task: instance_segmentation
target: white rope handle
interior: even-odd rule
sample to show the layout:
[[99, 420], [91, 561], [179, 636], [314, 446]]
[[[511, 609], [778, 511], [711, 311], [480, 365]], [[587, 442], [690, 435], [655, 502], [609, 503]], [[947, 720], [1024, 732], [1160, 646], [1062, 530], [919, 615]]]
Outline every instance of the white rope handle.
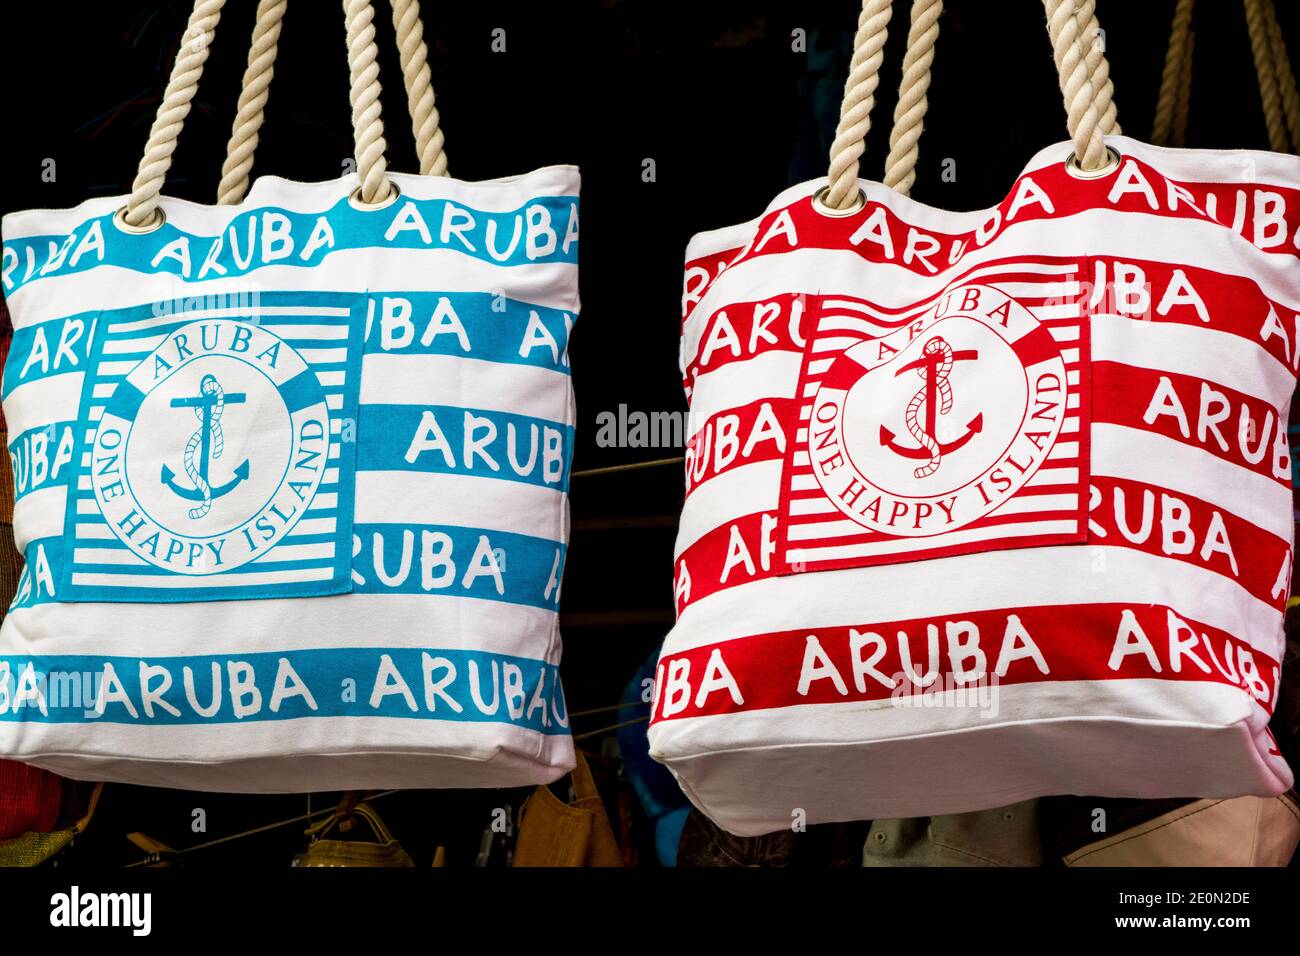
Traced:
[[382, 203], [391, 198], [394, 188], [387, 177], [381, 103], [381, 90], [375, 36], [373, 4], [369, 0], [343, 0], [347, 32], [348, 57], [350, 70], [350, 95], [355, 142], [355, 156], [358, 176], [361, 181], [360, 196], [362, 202], [368, 204]]
[[227, 205], [239, 203], [248, 191], [249, 180], [269, 92], [287, 0], [260, 0], [248, 61], [218, 193], [218, 204]]
[[[904, 62], [904, 74], [890, 138], [891, 149], [886, 164], [884, 183], [904, 195], [908, 195], [915, 180], [915, 168], [919, 153], [918, 145], [928, 104], [927, 96], [942, 7], [941, 0], [913, 0], [911, 25]], [[1062, 90], [1068, 105], [1079, 98], [1084, 81], [1091, 85], [1098, 116], [1096, 127], [1101, 136], [1120, 133], [1108, 66], [1093, 2], [1075, 8], [1072, 22], [1078, 33], [1074, 41], [1068, 33], [1066, 16], [1058, 12], [1049, 21], [1049, 33], [1064, 70], [1060, 73]], [[1085, 130], [1084, 146], [1091, 145], [1096, 134]], [[1081, 52], [1083, 73], [1078, 73]]]
[[197, 0], [181, 41], [174, 66], [147, 143], [123, 216], [124, 221], [131, 227], [145, 228], [157, 219], [158, 199], [177, 144], [177, 138], [189, 112], [225, 0]]
[[1091, 83], [1098, 93], [1101, 118], [1100, 124], [1104, 135], [1120, 135], [1122, 131], [1117, 119], [1117, 107], [1114, 101], [1114, 85], [1109, 74], [1109, 63], [1105, 53], [1105, 37], [1095, 12], [1095, 2], [1090, 1], [1086, 15], [1085, 38], [1085, 60]]
[[[260, 0], [248, 68], [244, 77], [238, 113], [228, 148], [218, 200], [218, 204], [234, 204], [242, 201], [247, 192], [272, 77], [281, 25], [287, 0]], [[392, 0], [391, 4], [404, 80], [420, 162], [420, 174], [447, 176], [448, 170], [439, 115], [436, 109], [418, 0]]]
[[[121, 217], [129, 228], [146, 229], [159, 224], [158, 199], [176, 147], [177, 140], [194, 97], [225, 0], [197, 0], [191, 16], [128, 201]], [[387, 178], [373, 11], [371, 0], [343, 0], [346, 26], [355, 150], [361, 200], [367, 204], [381, 203], [392, 197], [394, 188]], [[259, 4], [259, 29], [255, 31], [246, 82], [252, 76], [247, 97], [241, 96], [241, 115], [237, 115], [228, 184], [224, 176], [221, 194], [246, 187], [247, 168], [243, 170], [244, 187], [240, 185], [240, 168], [246, 161], [250, 167], [274, 59], [275, 41], [284, 10], [275, 11], [271, 0]]]
[[1044, 0], [1056, 66], [1067, 114], [1067, 129], [1075, 148], [1075, 158], [1082, 171], [1094, 171], [1104, 167], [1108, 159], [1103, 136], [1119, 132], [1108, 65], [1095, 12], [1095, 0]]
[[[1043, 0], [1060, 84], [1067, 111], [1067, 126], [1080, 167], [1088, 172], [1103, 167], [1107, 160], [1104, 135], [1120, 133], [1111, 77], [1093, 0]], [[890, 0], [864, 0], [837, 132], [830, 151], [829, 185], [821, 201], [831, 210], [850, 210], [857, 201], [857, 181], [874, 99], [892, 7]], [[914, 182], [924, 117], [928, 108], [928, 89], [942, 9], [942, 0], [913, 0], [904, 71], [886, 165], [885, 183], [906, 195]]]
[[928, 105], [927, 93], [930, 83], [935, 44], [939, 33], [939, 21], [943, 11], [943, 0], [913, 0], [909, 33], [903, 67], [903, 77], [890, 136], [890, 148], [885, 165], [884, 184], [907, 196], [916, 177], [915, 167], [919, 156], [919, 142]]
[[870, 116], [879, 79], [888, 24], [892, 11], [892, 0], [863, 0], [850, 68], [837, 129], [830, 151], [829, 176], [830, 183], [823, 202], [833, 210], [850, 209], [857, 201], [860, 160], [865, 148], [864, 140], [870, 128]]
[[444, 149], [444, 135], [440, 126], [440, 117], [435, 105], [435, 100], [428, 63], [428, 49], [424, 37], [419, 0], [391, 0], [392, 10], [405, 86], [422, 175], [448, 176], [448, 164]]

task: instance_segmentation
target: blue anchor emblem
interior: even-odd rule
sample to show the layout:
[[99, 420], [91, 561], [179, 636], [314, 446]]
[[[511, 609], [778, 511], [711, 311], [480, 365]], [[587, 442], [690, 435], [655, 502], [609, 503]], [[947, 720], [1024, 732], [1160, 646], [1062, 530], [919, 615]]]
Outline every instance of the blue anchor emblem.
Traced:
[[222, 456], [224, 449], [224, 436], [221, 420], [226, 404], [243, 404], [247, 399], [245, 393], [226, 393], [214, 376], [209, 374], [202, 377], [198, 396], [171, 399], [170, 407], [193, 409], [200, 425], [187, 442], [184, 454], [184, 470], [195, 487], [187, 488], [177, 483], [175, 473], [166, 465], [162, 465], [161, 482], [183, 499], [201, 503], [187, 511], [191, 519], [202, 518], [210, 512], [213, 501], [230, 492], [249, 477], [249, 462], [246, 458], [233, 472], [234, 477], [226, 483], [213, 487], [208, 479], [211, 461]]

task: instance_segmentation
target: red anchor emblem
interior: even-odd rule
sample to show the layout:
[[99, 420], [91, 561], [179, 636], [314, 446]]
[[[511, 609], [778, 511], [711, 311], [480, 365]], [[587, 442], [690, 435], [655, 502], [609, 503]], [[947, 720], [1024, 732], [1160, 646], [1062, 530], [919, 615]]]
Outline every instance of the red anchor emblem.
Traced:
[[[979, 353], [972, 349], [954, 351], [942, 337], [936, 336], [926, 342], [921, 357], [897, 370], [895, 378], [915, 369], [924, 383], [908, 403], [905, 414], [906, 428], [919, 445], [911, 447], [898, 444], [894, 433], [883, 424], [880, 428], [880, 443], [902, 457], [929, 460], [914, 470], [914, 477], [921, 478], [932, 474], [938, 469], [943, 456], [960, 448], [983, 428], [982, 413], [977, 415], [967, 424], [965, 433], [951, 442], [940, 442], [936, 433], [938, 415], [950, 413], [953, 401], [952, 388], [948, 378], [956, 361], [975, 360]], [[924, 425], [919, 421], [922, 406], [925, 413]]]

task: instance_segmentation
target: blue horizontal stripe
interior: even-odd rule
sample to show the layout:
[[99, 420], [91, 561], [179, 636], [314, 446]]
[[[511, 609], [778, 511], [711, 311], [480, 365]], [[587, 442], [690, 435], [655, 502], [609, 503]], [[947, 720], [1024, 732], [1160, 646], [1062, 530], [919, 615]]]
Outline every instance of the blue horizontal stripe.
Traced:
[[[354, 525], [350, 580], [340, 585], [319, 581], [319, 593], [416, 594], [472, 598], [558, 611], [560, 580], [567, 551], [563, 544], [543, 538], [496, 530], [440, 525], [380, 523]], [[315, 583], [288, 582], [284, 584], [238, 585], [240, 593], [227, 593], [217, 582], [228, 575], [329, 566], [334, 562], [323, 558], [298, 561], [252, 562], [227, 572], [201, 577], [193, 587], [171, 588], [102, 584], [77, 586], [75, 601], [152, 602], [182, 600], [225, 600], [278, 597], [282, 590], [294, 594], [310, 593]], [[57, 536], [29, 541], [25, 563], [12, 610], [59, 601], [57, 586], [65, 559], [64, 540]], [[133, 565], [73, 563], [72, 573], [178, 577], [151, 564]], [[75, 548], [117, 548], [118, 540], [77, 539]], [[340, 559], [350, 556], [344, 544]], [[287, 538], [283, 544], [299, 543]]]
[[98, 326], [96, 319], [99, 313], [87, 312], [18, 328], [14, 330], [7, 359], [4, 366], [3, 396], [7, 397], [18, 385], [56, 375], [84, 371]]
[[541, 307], [493, 293], [410, 293], [370, 293], [365, 350], [367, 354], [452, 355], [494, 362], [549, 368], [568, 374], [567, 353], [569, 329], [576, 318], [575, 314]]
[[446, 594], [558, 610], [559, 586], [566, 550], [563, 544], [542, 538], [494, 530], [449, 526], [375, 523], [354, 525], [354, 533], [359, 542], [353, 561], [353, 591], [359, 593]]
[[357, 471], [410, 471], [457, 474], [514, 481], [567, 491], [575, 430], [569, 425], [519, 414], [446, 406], [363, 404], [358, 424]]
[[50, 487], [66, 487], [75, 479], [79, 469], [76, 436], [79, 423], [71, 421], [60, 421], [44, 427], [30, 429], [16, 436], [10, 436], [8, 447], [14, 480], [15, 502], [32, 493]]
[[[279, 542], [277, 547], [287, 545], [326, 544], [336, 542], [336, 535], [332, 533], [307, 535], [298, 535], [292, 531]], [[128, 547], [115, 536], [108, 538], [75, 537], [75, 546], [79, 548], [95, 548], [128, 551]], [[99, 524], [104, 527], [104, 522], [100, 519]], [[87, 522], [77, 522], [78, 526]]]
[[360, 211], [343, 198], [321, 213], [299, 213], [272, 206], [240, 214], [220, 236], [189, 234], [168, 223], [148, 234], [134, 235], [115, 228], [110, 214], [86, 221], [66, 236], [37, 236], [6, 242], [0, 262], [0, 281], [7, 295], [39, 279], [86, 271], [107, 264], [139, 272], [171, 274], [187, 282], [244, 275], [271, 266], [317, 267], [336, 249], [447, 249], [496, 266], [577, 262], [577, 197], [539, 197], [511, 212], [487, 212], [443, 199], [423, 200], [404, 198], [384, 210]]
[[[263, 316], [263, 324], [280, 326], [293, 324], [345, 327], [364, 323], [366, 354], [448, 355], [498, 363], [545, 368], [569, 375], [567, 356], [570, 329], [577, 315], [490, 293], [462, 292], [375, 292], [363, 296], [351, 293], [289, 292], [260, 292], [255, 302], [245, 296], [237, 300], [250, 314], [260, 307], [353, 307], [352, 316], [290, 315]], [[4, 373], [4, 397], [19, 385], [54, 375], [86, 370], [87, 347], [92, 338], [120, 342], [164, 336], [192, 321], [184, 312], [175, 312], [175, 320], [142, 330], [122, 331], [118, 327], [168, 314], [172, 303], [158, 302], [116, 310], [81, 313], [16, 329]], [[281, 336], [295, 349], [346, 349], [348, 340]], [[138, 350], [103, 354], [101, 362], [141, 362], [153, 351], [142, 347]], [[349, 372], [349, 362], [312, 362], [316, 372]], [[225, 307], [222, 296], [196, 298], [195, 306]], [[95, 380], [108, 383], [126, 378], [121, 374], [99, 374]]]
[[537, 659], [463, 649], [390, 647], [289, 650], [218, 657], [212, 655], [140, 657], [74, 655], [0, 656], [0, 721], [51, 724], [103, 723], [166, 726], [341, 717], [382, 717], [507, 724], [550, 735], [568, 734], [568, 719], [556, 665]]

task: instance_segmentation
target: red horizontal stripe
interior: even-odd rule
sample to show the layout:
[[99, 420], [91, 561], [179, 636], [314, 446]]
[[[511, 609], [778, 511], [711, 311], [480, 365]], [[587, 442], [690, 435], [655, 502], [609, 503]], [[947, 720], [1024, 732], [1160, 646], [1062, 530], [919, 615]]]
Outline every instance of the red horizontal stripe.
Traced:
[[765, 301], [736, 303], [717, 310], [706, 321], [697, 354], [686, 367], [684, 381], [685, 388], [692, 389], [698, 376], [735, 362], [745, 361], [772, 351], [804, 351], [809, 323], [810, 306], [816, 297], [792, 294], [784, 294]]
[[[757, 241], [736, 262], [767, 255], [777, 255], [799, 248], [824, 248], [855, 252], [867, 261], [893, 263], [921, 275], [936, 275], [972, 250], [989, 245], [1013, 222], [1059, 219], [1098, 209], [1214, 223], [1244, 236], [1247, 242], [1258, 238], [1266, 251], [1295, 256], [1300, 254], [1294, 239], [1300, 226], [1300, 191], [1270, 184], [1188, 184], [1167, 179], [1146, 163], [1128, 158], [1117, 174], [1096, 180], [1078, 180], [1066, 173], [1063, 164], [1053, 164], [1019, 178], [1007, 199], [991, 211], [979, 228], [956, 234], [917, 229], [882, 204], [869, 201], [856, 215], [839, 218], [822, 216], [813, 209], [810, 197], [765, 216], [756, 231]], [[1253, 211], [1257, 202], [1265, 212], [1261, 222], [1267, 222], [1271, 195], [1280, 196], [1285, 206], [1284, 218], [1276, 231], [1279, 241], [1265, 228], [1256, 237]], [[928, 255], [907, 257], [909, 237], [928, 251]], [[1190, 194], [1196, 207], [1179, 198], [1171, 204], [1171, 190]], [[1206, 198], [1212, 196], [1218, 218], [1209, 215]], [[1143, 188], [1148, 185], [1156, 206], [1152, 207]], [[1051, 209], [1037, 199], [1046, 196]], [[1120, 188], [1121, 181], [1133, 188]], [[1248, 212], [1239, 218], [1241, 207]]]
[[658, 667], [651, 722], [803, 705], [883, 701], [899, 693], [919, 693], [934, 680], [993, 681], [1001, 685], [1139, 679], [1214, 683], [1237, 687], [1270, 714], [1275, 698], [1278, 662], [1238, 637], [1203, 624], [1163, 606], [1113, 603], [995, 610], [840, 627], [806, 628], [751, 636], [664, 655]]
[[1226, 386], [1183, 375], [1112, 362], [1095, 362], [1092, 369], [1093, 391], [1092, 421], [1120, 425], [1163, 436], [1202, 450], [1221, 459], [1267, 477], [1290, 488], [1291, 482], [1286, 426], [1275, 408]]
[[675, 562], [675, 595], [678, 614], [688, 605], [728, 587], [773, 576], [776, 566], [775, 555], [778, 547], [777, 518], [774, 512], [762, 512], [741, 517], [709, 531], [684, 551]]
[[[1027, 284], [1059, 284], [1080, 278], [1084, 265], [1083, 259], [1046, 256], [1019, 256], [973, 266], [949, 279], [945, 287], [926, 297], [901, 307], [890, 307], [849, 295], [826, 292], [825, 298], [861, 303], [891, 318], [884, 319], [866, 314], [858, 316], [881, 325], [903, 325], [925, 311], [941, 297], [948, 287], [959, 285], [976, 272], [981, 273], [975, 281], [988, 284], [1011, 282]], [[748, 259], [748, 249], [738, 248], [689, 261], [686, 265], [683, 326], [691, 317], [695, 308], [721, 273], [730, 265]], [[1028, 271], [1024, 267], [1029, 264], [1069, 266], [1070, 272], [1046, 273]], [[1062, 304], [1067, 301], [1077, 301], [1075, 296], [1065, 299], [1041, 297], [1022, 300], [1039, 304]], [[830, 314], [857, 314], [835, 308]], [[770, 220], [766, 220], [760, 229], [770, 229]]]
[[1096, 257], [1086, 284], [1092, 312], [1123, 315], [1142, 321], [1166, 322], [1219, 331], [1241, 337], [1261, 347], [1281, 363], [1294, 371], [1300, 359], [1296, 350], [1297, 324], [1296, 309], [1266, 297], [1253, 279], [1185, 265], [1147, 260]]
[[1123, 546], [1201, 567], [1237, 582], [1255, 597], [1282, 610], [1288, 598], [1291, 561], [1290, 543], [1232, 513], [1191, 495], [1127, 479], [1093, 476], [1089, 505], [1089, 542]]
[[685, 457], [686, 489], [687, 495], [704, 482], [735, 467], [761, 461], [784, 459], [788, 443], [787, 431], [794, 399], [770, 398], [755, 401], [747, 405], [718, 412], [687, 440]]

